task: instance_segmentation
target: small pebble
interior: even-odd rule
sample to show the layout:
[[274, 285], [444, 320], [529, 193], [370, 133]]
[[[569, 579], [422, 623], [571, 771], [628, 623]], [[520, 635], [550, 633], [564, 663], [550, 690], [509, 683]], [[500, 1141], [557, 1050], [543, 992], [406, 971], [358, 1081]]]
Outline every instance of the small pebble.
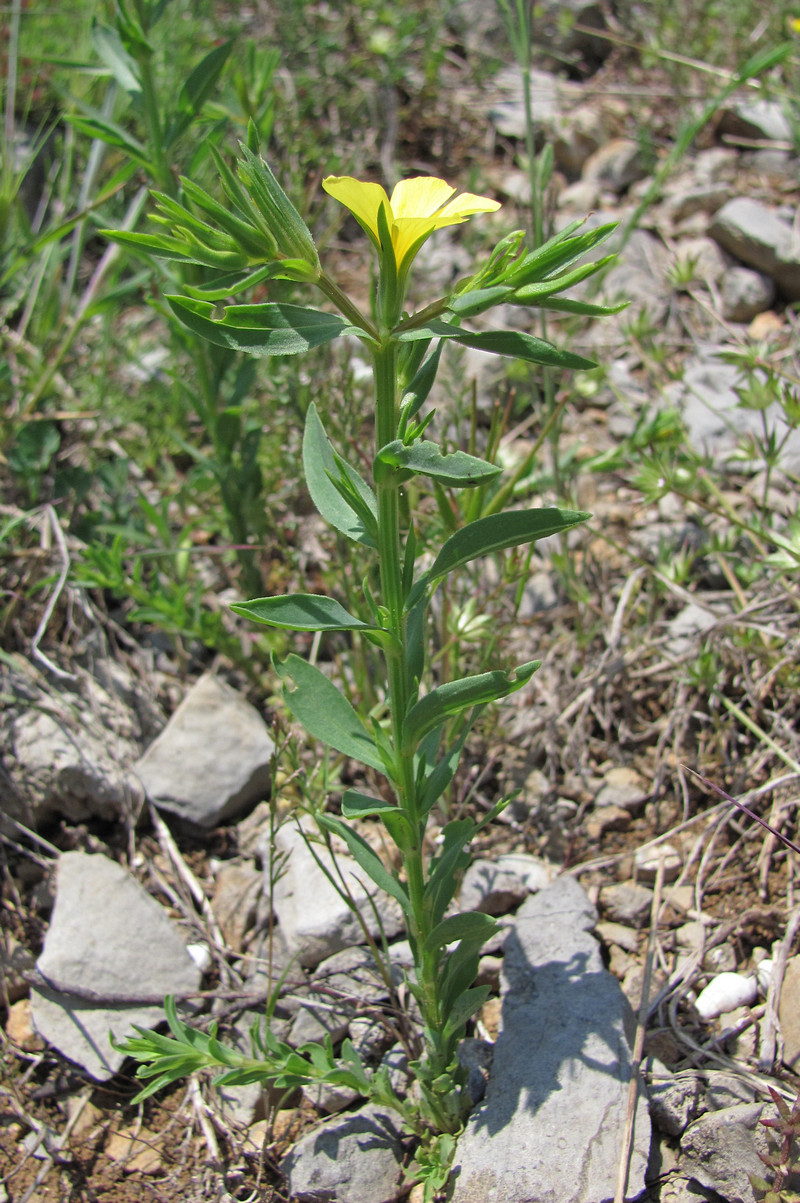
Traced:
[[757, 985], [755, 975], [746, 977], [737, 973], [725, 972], [712, 979], [697, 998], [696, 1009], [701, 1018], [707, 1021], [738, 1007], [752, 1005], [757, 997]]
[[644, 882], [655, 882], [659, 866], [663, 860], [664, 870], [664, 880], [671, 883], [679, 876], [682, 865], [682, 858], [677, 849], [672, 845], [665, 843], [652, 848], [637, 850], [634, 860], [635, 867], [638, 878]]
[[758, 962], [756, 976], [759, 990], [763, 995], [767, 994], [771, 980], [774, 966], [774, 960], [770, 957], [765, 957]]
[[205, 973], [211, 968], [212, 962], [212, 958], [211, 953], [207, 945], [201, 943], [187, 944], [187, 952], [201, 973]]

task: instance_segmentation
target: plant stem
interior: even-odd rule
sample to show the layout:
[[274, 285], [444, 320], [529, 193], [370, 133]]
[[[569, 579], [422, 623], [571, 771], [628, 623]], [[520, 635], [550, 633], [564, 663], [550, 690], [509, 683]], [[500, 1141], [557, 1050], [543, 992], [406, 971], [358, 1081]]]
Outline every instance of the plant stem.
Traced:
[[[387, 613], [387, 624], [396, 640], [385, 650], [393, 744], [396, 759], [395, 786], [398, 804], [411, 820], [415, 835], [406, 838], [401, 849], [411, 907], [409, 934], [415, 953], [415, 964], [423, 1022], [431, 1036], [420, 1084], [431, 1116], [440, 1131], [454, 1130], [459, 1125], [458, 1110], [426, 1086], [447, 1069], [446, 1043], [442, 1037], [443, 1024], [439, 994], [439, 952], [426, 949], [426, 941], [432, 929], [432, 918], [425, 900], [424, 832], [425, 816], [421, 814], [415, 773], [414, 750], [403, 745], [403, 722], [409, 706], [411, 686], [407, 669], [407, 630], [400, 523], [400, 494], [396, 482], [376, 482], [378, 507], [378, 545], [382, 601]], [[387, 335], [381, 348], [373, 351], [376, 398], [376, 450], [396, 439], [399, 422], [398, 385], [398, 344]]]

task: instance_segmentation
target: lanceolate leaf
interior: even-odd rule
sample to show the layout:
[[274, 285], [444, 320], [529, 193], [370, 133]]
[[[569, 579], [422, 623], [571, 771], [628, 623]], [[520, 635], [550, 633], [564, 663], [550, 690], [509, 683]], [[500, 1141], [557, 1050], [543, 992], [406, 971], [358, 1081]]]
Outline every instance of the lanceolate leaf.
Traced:
[[[326, 434], [316, 408], [312, 402], [307, 413], [303, 441], [303, 463], [307, 486], [313, 502], [323, 518], [349, 538], [372, 547], [376, 546], [377, 526], [377, 502], [371, 490], [356, 471], [338, 460]], [[365, 508], [358, 514], [333, 482], [345, 473], [349, 481], [363, 501]], [[366, 514], [372, 515], [372, 522], [367, 519]]]
[[459, 885], [461, 874], [470, 862], [470, 855], [466, 845], [475, 833], [475, 825], [469, 818], [450, 821], [441, 831], [442, 843], [440, 854], [431, 862], [428, 881], [425, 886], [424, 895], [434, 923], [438, 923], [442, 918]]
[[462, 345], [491, 353], [513, 357], [529, 362], [568, 369], [588, 369], [596, 366], [594, 362], [569, 352], [560, 350], [547, 341], [519, 331], [495, 331], [469, 332], [456, 325], [435, 318], [425, 325], [398, 334], [398, 341], [412, 341], [422, 338], [446, 338]]
[[406, 447], [401, 440], [396, 440], [381, 449], [376, 458], [376, 478], [379, 474], [381, 466], [427, 476], [451, 487], [468, 487], [480, 485], [500, 474], [503, 468], [461, 451], [444, 454], [436, 443], [426, 440], [419, 440]]
[[334, 599], [322, 595], [304, 594], [278, 595], [231, 605], [231, 609], [235, 612], [263, 624], [285, 629], [305, 631], [329, 631], [338, 630], [379, 629], [350, 614]]
[[447, 917], [432, 930], [425, 943], [425, 947], [431, 951], [465, 939], [480, 946], [488, 940], [499, 928], [498, 922], [490, 916], [481, 912], [466, 912]]
[[456, 341], [471, 348], [496, 354], [513, 357], [524, 361], [567, 369], [589, 370], [597, 365], [593, 361], [567, 351], [563, 351], [546, 341], [520, 331], [486, 331], [478, 333], [461, 335]]
[[344, 840], [352, 856], [378, 887], [398, 901], [407, 918], [411, 909], [407, 892], [404, 886], [384, 864], [365, 840], [346, 824], [336, 817], [326, 814], [320, 814], [318, 819], [319, 823]]
[[180, 90], [178, 97], [177, 110], [165, 134], [165, 145], [170, 146], [188, 127], [214, 88], [229, 56], [234, 43], [232, 39], [213, 48], [190, 73]]
[[293, 654], [281, 663], [273, 662], [276, 673], [284, 681], [283, 696], [287, 707], [310, 734], [341, 753], [359, 760], [382, 773], [386, 771], [375, 744], [352, 706], [320, 670]]
[[403, 725], [403, 743], [405, 749], [413, 749], [424, 735], [438, 726], [446, 719], [474, 706], [487, 704], [506, 696], [524, 686], [533, 674], [541, 666], [541, 661], [531, 661], [512, 671], [497, 670], [449, 682], [434, 689], [414, 705], [406, 716]]
[[408, 837], [414, 837], [414, 828], [407, 814], [394, 803], [368, 796], [353, 790], [347, 790], [342, 797], [342, 813], [347, 819], [373, 817], [381, 818], [394, 841], [402, 847]]
[[460, 529], [445, 542], [426, 577], [432, 582], [480, 556], [535, 541], [568, 529], [587, 520], [591, 515], [586, 512], [546, 507], [540, 509], [510, 512], [486, 516]]
[[224, 309], [222, 317], [215, 318], [218, 307], [211, 303], [173, 295], [165, 297], [177, 317], [196, 333], [214, 344], [260, 356], [300, 354], [334, 339], [348, 326], [339, 316], [288, 304], [231, 305]]

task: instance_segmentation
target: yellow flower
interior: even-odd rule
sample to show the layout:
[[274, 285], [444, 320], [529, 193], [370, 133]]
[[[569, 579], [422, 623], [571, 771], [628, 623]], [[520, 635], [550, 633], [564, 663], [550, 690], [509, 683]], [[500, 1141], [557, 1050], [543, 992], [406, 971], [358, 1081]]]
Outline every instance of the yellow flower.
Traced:
[[476, 213], [493, 212], [500, 208], [499, 202], [467, 192], [454, 197], [456, 190], [444, 181], [433, 177], [415, 177], [396, 184], [390, 200], [381, 185], [348, 177], [327, 177], [321, 182], [324, 190], [351, 211], [380, 251], [378, 215], [383, 205], [390, 234], [398, 273], [405, 271], [419, 248], [435, 229], [463, 222]]

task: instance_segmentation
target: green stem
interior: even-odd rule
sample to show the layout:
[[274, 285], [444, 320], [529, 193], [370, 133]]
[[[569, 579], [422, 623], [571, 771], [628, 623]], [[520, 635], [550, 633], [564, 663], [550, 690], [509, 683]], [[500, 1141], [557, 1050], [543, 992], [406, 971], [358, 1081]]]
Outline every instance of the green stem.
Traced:
[[[440, 1131], [456, 1130], [460, 1122], [459, 1109], [450, 1097], [440, 1097], [426, 1086], [447, 1070], [442, 1030], [443, 1024], [439, 994], [440, 952], [426, 950], [426, 940], [432, 928], [432, 917], [425, 903], [424, 818], [420, 811], [414, 766], [414, 750], [403, 747], [403, 721], [409, 706], [411, 684], [407, 670], [407, 633], [400, 521], [400, 492], [395, 482], [376, 483], [378, 507], [378, 546], [382, 601], [387, 613], [387, 624], [395, 637], [394, 645], [385, 651], [389, 694], [388, 701], [396, 763], [395, 786], [398, 804], [412, 820], [414, 836], [404, 840], [401, 850], [411, 905], [409, 933], [416, 951], [416, 974], [421, 993], [419, 1001], [425, 1026], [431, 1035], [420, 1081], [429, 1114]], [[398, 343], [386, 334], [380, 348], [373, 351], [376, 398], [376, 450], [396, 439], [399, 421]]]

